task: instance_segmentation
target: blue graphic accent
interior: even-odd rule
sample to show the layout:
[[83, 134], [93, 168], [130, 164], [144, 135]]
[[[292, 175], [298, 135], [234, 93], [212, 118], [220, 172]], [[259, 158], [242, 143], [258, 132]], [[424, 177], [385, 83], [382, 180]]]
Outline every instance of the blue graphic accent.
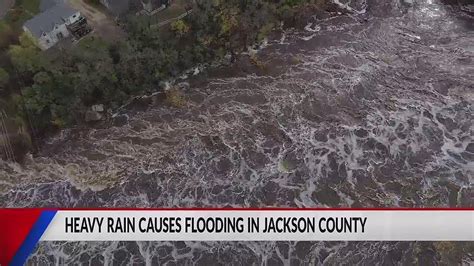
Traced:
[[33, 226], [30, 232], [22, 244], [10, 263], [11, 266], [23, 266], [43, 234], [54, 217], [57, 211], [43, 211], [39, 218]]

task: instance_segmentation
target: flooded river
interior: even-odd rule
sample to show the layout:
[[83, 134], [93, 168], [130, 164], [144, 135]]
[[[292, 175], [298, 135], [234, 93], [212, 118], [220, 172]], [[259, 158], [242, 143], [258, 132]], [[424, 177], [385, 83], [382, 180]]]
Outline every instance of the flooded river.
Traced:
[[[179, 83], [187, 98], [185, 108], [175, 108], [166, 104], [160, 95], [137, 100], [113, 119], [94, 128], [65, 130], [45, 145], [39, 155], [28, 159], [23, 166], [0, 161], [0, 205], [4, 207], [326, 207], [474, 207], [474, 29], [473, 4], [433, 0], [335, 0], [342, 12], [319, 14], [310, 20], [304, 30], [288, 30], [271, 39], [266, 47], [256, 52], [257, 66], [244, 57], [234, 65], [212, 68]], [[445, 258], [437, 243], [337, 242], [258, 242], [200, 243], [192, 242], [164, 243], [132, 242], [110, 243], [58, 243], [41, 243], [30, 262], [39, 264], [88, 262], [92, 265], [111, 264], [167, 264], [291, 265], [355, 263], [370, 265], [376, 262], [384, 265], [417, 263], [436, 264]], [[473, 260], [472, 245], [456, 254], [467, 264]]]

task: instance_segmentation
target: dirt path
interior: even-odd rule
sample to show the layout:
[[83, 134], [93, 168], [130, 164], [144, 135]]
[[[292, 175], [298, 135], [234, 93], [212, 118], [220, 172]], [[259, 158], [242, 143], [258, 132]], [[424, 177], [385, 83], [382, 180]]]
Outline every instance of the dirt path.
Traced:
[[105, 14], [99, 10], [92, 6], [87, 4], [82, 0], [68, 0], [71, 6], [75, 8], [81, 12], [81, 14], [87, 18], [89, 24], [93, 29], [95, 34], [105, 39], [114, 41], [126, 38], [126, 33], [116, 24], [113, 18]]
[[16, 0], [1, 0], [0, 3], [0, 20], [1, 18], [2, 20], [8, 11], [13, 5], [15, 1]]

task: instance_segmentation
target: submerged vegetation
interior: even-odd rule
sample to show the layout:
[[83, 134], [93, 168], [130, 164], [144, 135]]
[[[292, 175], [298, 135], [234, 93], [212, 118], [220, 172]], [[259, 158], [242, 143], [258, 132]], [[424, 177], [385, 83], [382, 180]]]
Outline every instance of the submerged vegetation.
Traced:
[[182, 92], [179, 89], [175, 88], [171, 88], [165, 92], [166, 98], [167, 103], [175, 107], [180, 108], [184, 107], [186, 104], [186, 99]]

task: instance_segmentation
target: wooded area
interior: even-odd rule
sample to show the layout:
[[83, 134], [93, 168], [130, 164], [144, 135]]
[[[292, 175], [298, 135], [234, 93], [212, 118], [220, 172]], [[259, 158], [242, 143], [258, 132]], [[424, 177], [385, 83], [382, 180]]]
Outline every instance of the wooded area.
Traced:
[[[65, 127], [83, 122], [85, 113], [92, 105], [103, 104], [105, 108], [113, 110], [121, 105], [132, 96], [162, 90], [165, 82], [179, 75], [184, 71], [198, 64], [212, 61], [223, 57], [227, 54], [234, 56], [252, 44], [260, 42], [276, 27], [284, 20], [287, 26], [295, 23], [296, 14], [309, 5], [314, 8], [323, 4], [324, 0], [214, 0], [190, 1], [194, 8], [193, 13], [182, 19], [171, 23], [170, 27], [153, 28], [146, 16], [128, 16], [122, 19], [128, 35], [127, 41], [115, 43], [96, 37], [88, 37], [72, 48], [45, 53], [37, 49], [33, 41], [26, 34], [19, 34], [18, 26], [5, 21], [0, 23], [0, 70], [1, 106], [9, 116], [8, 130], [15, 135], [14, 146], [22, 142], [22, 150], [31, 144], [28, 132], [40, 137], [46, 130]], [[28, 127], [29, 121], [35, 121]], [[24, 132], [21, 136], [17, 132]]]

